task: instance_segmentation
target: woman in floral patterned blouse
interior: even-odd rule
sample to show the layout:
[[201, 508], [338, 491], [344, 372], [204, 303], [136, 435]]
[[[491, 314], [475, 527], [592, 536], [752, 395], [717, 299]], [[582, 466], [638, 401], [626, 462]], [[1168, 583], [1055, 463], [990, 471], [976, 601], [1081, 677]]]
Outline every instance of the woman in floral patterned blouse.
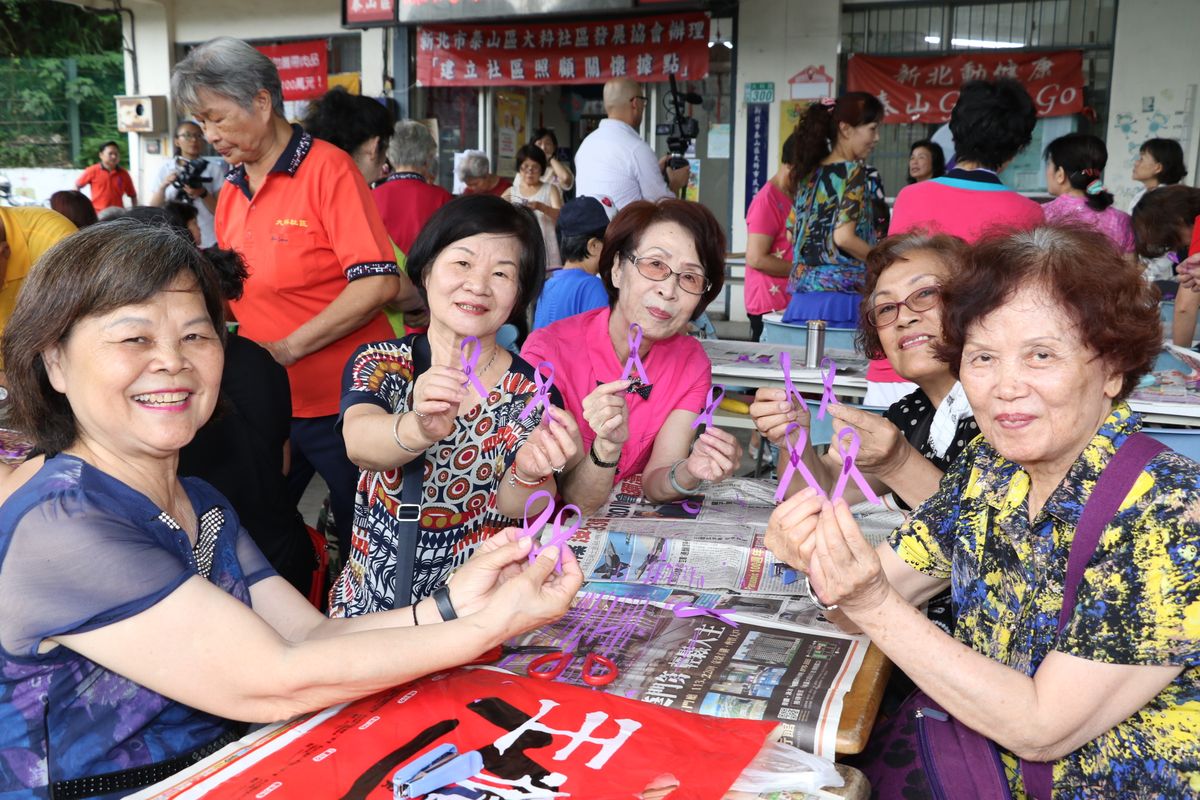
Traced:
[[[1105, 530], [1080, 584], [1075, 608], [1061, 634], [1056, 632], [1068, 554], [1083, 507], [1114, 452], [1141, 424], [1124, 400], [1153, 362], [1162, 340], [1151, 290], [1103, 238], [1070, 229], [1045, 227], [984, 241], [975, 249], [967, 269], [944, 288], [943, 354], [958, 373], [983, 434], [949, 468], [938, 490], [880, 548], [870, 549], [841, 500], [834, 507], [803, 491], [779, 507], [768, 532], [768, 544], [779, 557], [808, 572], [815, 595], [840, 608], [830, 616], [865, 633], [932, 698], [960, 721], [996, 742], [1015, 796], [1024, 797], [1018, 759], [1053, 762], [1054, 798], [1194, 796], [1200, 786], [1200, 748], [1196, 747], [1200, 693], [1200, 465], [1169, 450], [1159, 454], [1146, 467]], [[958, 620], [953, 639], [935, 628], [914, 606], [950, 585]], [[919, 797], [923, 780], [911, 777], [905, 796]]]

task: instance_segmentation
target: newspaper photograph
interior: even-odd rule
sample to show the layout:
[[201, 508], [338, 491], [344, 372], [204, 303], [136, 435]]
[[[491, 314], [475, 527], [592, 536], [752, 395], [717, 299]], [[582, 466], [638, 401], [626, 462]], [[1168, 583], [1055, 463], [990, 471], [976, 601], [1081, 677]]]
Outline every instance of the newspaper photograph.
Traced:
[[[559, 621], [509, 642], [512, 651], [498, 665], [523, 675], [540, 653], [519, 652], [522, 647], [552, 647], [575, 655], [556, 680], [587, 686], [582, 673], [586, 655], [593, 652], [611, 659], [619, 670], [615, 681], [600, 689], [653, 704], [714, 716], [780, 721], [780, 740], [825, 757], [833, 758], [843, 700], [860, 668], [869, 640], [830, 629], [826, 630], [803, 629], [794, 624], [781, 625], [756, 616], [679, 616], [677, 604], [693, 605], [700, 593], [675, 588], [660, 601], [622, 595], [581, 592], [571, 611]], [[654, 596], [661, 596], [664, 587], [654, 587]], [[636, 587], [634, 594], [644, 593], [645, 587]]]

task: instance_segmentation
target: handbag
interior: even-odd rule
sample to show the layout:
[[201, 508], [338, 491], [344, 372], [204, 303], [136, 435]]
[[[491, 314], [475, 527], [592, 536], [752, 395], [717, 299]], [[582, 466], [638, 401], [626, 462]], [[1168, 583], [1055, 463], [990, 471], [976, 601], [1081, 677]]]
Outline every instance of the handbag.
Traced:
[[[939, 704], [918, 688], [904, 701], [896, 715], [879, 730], [879, 740], [869, 745], [870, 757], [858, 766], [873, 784], [873, 797], [895, 799], [924, 795], [941, 800], [1013, 800], [998, 749], [992, 741], [950, 716]], [[1057, 629], [1061, 634], [1072, 614], [1083, 573], [1096, 550], [1101, 534], [1147, 464], [1167, 447], [1144, 433], [1134, 433], [1127, 438], [1100, 476], [1084, 508], [1070, 550]], [[1053, 763], [1020, 760], [1024, 790], [1031, 800], [1051, 800]]]

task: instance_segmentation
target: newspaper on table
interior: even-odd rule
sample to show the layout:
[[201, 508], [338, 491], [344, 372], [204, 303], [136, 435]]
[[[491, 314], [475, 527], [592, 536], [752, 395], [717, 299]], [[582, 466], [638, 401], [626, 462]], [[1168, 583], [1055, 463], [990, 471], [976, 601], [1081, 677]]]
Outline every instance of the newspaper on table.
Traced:
[[[772, 555], [763, 542], [774, 503], [772, 483], [738, 478], [706, 489], [704, 495], [679, 503], [651, 504], [641, 498], [640, 476], [623, 480], [608, 503], [587, 521], [571, 541], [588, 583], [563, 619], [509, 642], [510, 646], [550, 646], [577, 656], [557, 679], [585, 686], [581, 670], [588, 652], [611, 658], [620, 670], [616, 680], [603, 689], [647, 702], [710, 715], [779, 720], [780, 740], [821, 756], [833, 758], [843, 701], [861, 666], [869, 642], [866, 637], [846, 634], [827, 621], [796, 584], [784, 584], [785, 565]], [[504, 657], [499, 666], [522, 673], [539, 654], [521, 653]], [[903, 516], [893, 512], [866, 527], [890, 531]], [[688, 609], [710, 609], [713, 614], [679, 616]]]
[[[820, 380], [820, 368], [804, 368], [805, 350], [803, 346], [709, 339], [701, 342], [716, 374], [730, 378], [740, 375], [752, 378], [781, 378], [780, 353], [787, 352], [790, 357], [792, 374], [798, 379]], [[869, 361], [852, 350], [826, 349], [825, 354], [835, 360], [838, 376], [864, 378]]]
[[1195, 351], [1166, 342], [1163, 346], [1163, 352], [1156, 361], [1154, 371], [1145, 377], [1131, 395], [1131, 399], [1145, 403], [1167, 403], [1200, 404], [1200, 356]]

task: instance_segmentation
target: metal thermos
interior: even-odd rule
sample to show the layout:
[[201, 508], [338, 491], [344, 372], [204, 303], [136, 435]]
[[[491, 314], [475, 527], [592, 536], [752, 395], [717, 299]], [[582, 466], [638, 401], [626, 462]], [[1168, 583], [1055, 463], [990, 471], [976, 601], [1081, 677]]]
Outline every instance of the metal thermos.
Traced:
[[823, 320], [810, 320], [807, 324], [807, 335], [804, 367], [809, 368], [818, 368], [824, 355], [826, 324]]

